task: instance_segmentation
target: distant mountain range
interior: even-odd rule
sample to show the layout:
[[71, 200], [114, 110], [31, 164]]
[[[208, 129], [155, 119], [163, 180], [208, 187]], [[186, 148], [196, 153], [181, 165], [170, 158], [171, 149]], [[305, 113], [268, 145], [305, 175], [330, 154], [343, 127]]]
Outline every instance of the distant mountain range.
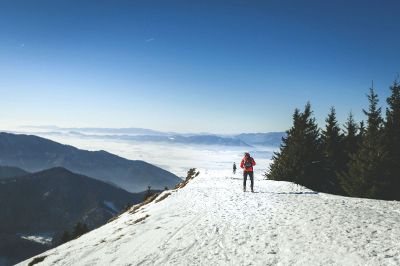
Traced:
[[[55, 126], [23, 126], [22, 128], [33, 130], [37, 130], [47, 132], [80, 132], [88, 134], [117, 134], [140, 135], [163, 135], [167, 133], [159, 131], [149, 129], [139, 128], [104, 128], [90, 127], [70, 128], [66, 128]], [[175, 133], [170, 133], [173, 134]]]
[[266, 146], [277, 147], [281, 145], [282, 139], [287, 134], [284, 132], [270, 132], [266, 133], [245, 133], [234, 136], [238, 139], [248, 144], [253, 146], [257, 145]]
[[193, 145], [191, 144], [200, 145], [210, 145], [233, 146], [251, 146], [239, 139], [235, 138], [222, 137], [214, 135], [195, 135], [191, 136], [173, 135], [115, 135], [93, 136], [90, 137], [99, 137], [108, 139], [129, 140], [143, 142], [161, 142], [173, 144], [182, 144]]
[[81, 138], [94, 138], [114, 140], [123, 140], [145, 142], [159, 142], [173, 144], [179, 144], [210, 145], [233, 146], [246, 146], [248, 147], [258, 145], [265, 146], [278, 147], [281, 143], [281, 138], [287, 134], [283, 132], [251, 133], [247, 133], [232, 135], [228, 135], [204, 133], [192, 134], [188, 134], [172, 132], [164, 132], [140, 128], [62, 128], [54, 126], [44, 126], [42, 127], [27, 127], [31, 130], [40, 130], [36, 133], [43, 135], [70, 135], [77, 136]]
[[123, 140], [129, 140], [143, 142], [161, 142], [173, 144], [215, 145], [228, 146], [241, 146], [250, 147], [255, 145], [276, 147], [280, 145], [282, 138], [287, 133], [283, 132], [255, 133], [246, 133], [230, 136], [206, 134], [196, 135], [180, 135], [176, 134], [172, 135], [167, 134], [163, 135], [159, 134], [160, 135], [89, 135], [73, 131], [68, 134], [77, 135], [80, 137], [108, 139]]
[[128, 160], [105, 151], [91, 151], [81, 150], [71, 146], [62, 144], [43, 138], [31, 135], [21, 135], [6, 133], [0, 133], [0, 165], [15, 166], [31, 172], [35, 172], [55, 167], [63, 167], [71, 171], [91, 177], [118, 186], [131, 192], [138, 192], [146, 190], [149, 185], [154, 189], [163, 189], [166, 187], [172, 187], [182, 180], [179, 177], [167, 171], [143, 161], [138, 161]]
[[[52, 238], [58, 236], [65, 230], [69, 230], [78, 222], [85, 222], [91, 230], [103, 224], [129, 204], [137, 204], [143, 200], [144, 192], [134, 194], [106, 183], [81, 175], [73, 173], [63, 168], [58, 167], [35, 173], [21, 176], [22, 169], [13, 168], [16, 175], [0, 180], [0, 208], [1, 212], [0, 227], [0, 257], [7, 258], [8, 264], [15, 263], [50, 248]], [[33, 241], [41, 238], [50, 238], [46, 243], [37, 243], [41, 241]], [[4, 167], [0, 167], [3, 172]]]

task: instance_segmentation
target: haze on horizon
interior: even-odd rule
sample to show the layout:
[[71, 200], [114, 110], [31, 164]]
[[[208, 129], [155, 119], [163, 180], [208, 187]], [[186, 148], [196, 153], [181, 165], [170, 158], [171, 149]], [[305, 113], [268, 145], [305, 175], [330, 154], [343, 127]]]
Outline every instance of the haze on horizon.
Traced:
[[400, 70], [400, 37], [397, 33], [400, 22], [399, 1], [330, 1], [203, 1], [195, 2], [173, 1], [52, 1], [48, 0], [34, 1], [0, 1], [0, 125], [2, 130], [16, 130], [22, 125], [54, 125], [65, 127], [147, 128], [161, 131], [227, 133], [284, 131], [289, 127], [294, 108], [301, 107], [310, 100], [319, 124], [323, 126], [325, 117], [332, 105], [336, 107], [339, 120], [342, 124], [351, 110], [358, 121], [364, 118], [361, 110], [367, 106], [366, 95], [373, 79], [383, 107], [389, 92], [388, 88]]

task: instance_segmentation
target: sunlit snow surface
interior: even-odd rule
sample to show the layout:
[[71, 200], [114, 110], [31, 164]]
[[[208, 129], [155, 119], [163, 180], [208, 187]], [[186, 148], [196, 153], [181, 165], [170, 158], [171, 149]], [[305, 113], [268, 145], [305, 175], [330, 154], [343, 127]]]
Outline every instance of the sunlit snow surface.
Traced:
[[[256, 174], [255, 193], [242, 191], [242, 180], [240, 174], [233, 175], [230, 170], [210, 169], [205, 170], [185, 187], [172, 193], [169, 197], [159, 202], [150, 203], [134, 214], [126, 213], [116, 220], [75, 240], [41, 254], [47, 257], [39, 265], [353, 265], [400, 265], [400, 202], [395, 202], [342, 197], [318, 193], [288, 182], [265, 181], [260, 174]], [[29, 259], [19, 265], [27, 265], [33, 259]]]

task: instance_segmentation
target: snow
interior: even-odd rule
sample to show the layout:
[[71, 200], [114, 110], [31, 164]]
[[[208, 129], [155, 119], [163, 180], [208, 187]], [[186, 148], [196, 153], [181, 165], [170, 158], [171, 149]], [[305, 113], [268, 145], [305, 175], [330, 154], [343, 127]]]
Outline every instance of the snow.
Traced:
[[52, 234], [48, 233], [39, 233], [34, 235], [30, 234], [18, 234], [20, 238], [38, 243], [44, 245], [51, 245], [53, 237], [52, 238]]
[[[243, 192], [241, 175], [219, 169], [209, 170], [202, 169], [200, 175], [183, 188], [175, 191], [165, 191], [158, 199], [166, 193], [172, 193], [166, 199], [146, 205], [134, 213], [125, 213], [115, 220], [77, 239], [41, 254], [47, 256], [39, 265], [372, 265], [400, 265], [400, 202], [395, 202], [344, 197], [318, 193], [292, 183], [264, 180], [260, 170], [256, 173], [255, 193]], [[29, 259], [18, 265], [27, 265], [33, 259]]]

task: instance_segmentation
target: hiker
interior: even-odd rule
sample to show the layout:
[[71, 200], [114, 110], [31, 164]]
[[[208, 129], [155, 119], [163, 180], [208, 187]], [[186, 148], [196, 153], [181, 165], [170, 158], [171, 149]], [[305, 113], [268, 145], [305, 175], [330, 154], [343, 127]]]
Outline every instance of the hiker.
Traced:
[[254, 177], [253, 166], [257, 165], [256, 164], [256, 163], [253, 158], [252, 158], [248, 152], [246, 152], [243, 159], [242, 160], [240, 166], [243, 170], [243, 190], [245, 193], [246, 189], [246, 184], [247, 176], [251, 177], [250, 178], [251, 184], [251, 192], [254, 192], [253, 188], [254, 186]]
[[233, 174], [236, 174], [236, 170], [237, 168], [235, 162], [233, 164]]

